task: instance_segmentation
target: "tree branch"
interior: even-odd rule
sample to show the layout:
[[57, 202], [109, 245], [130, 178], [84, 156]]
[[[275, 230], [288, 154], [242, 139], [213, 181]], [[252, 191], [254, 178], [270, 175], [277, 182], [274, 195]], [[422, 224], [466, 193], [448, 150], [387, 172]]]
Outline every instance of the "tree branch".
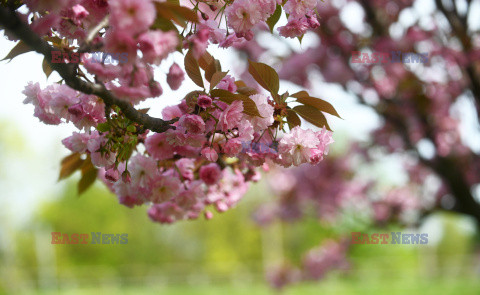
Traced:
[[144, 126], [145, 128], [158, 133], [164, 132], [169, 129], [174, 129], [174, 126], [171, 126], [176, 120], [167, 121], [144, 114], [135, 109], [131, 104], [118, 98], [105, 88], [103, 84], [87, 82], [79, 78], [76, 73], [75, 64], [57, 63], [52, 63], [52, 51], [59, 51], [54, 47], [50, 46], [46, 41], [42, 39], [35, 33], [18, 16], [15, 11], [9, 9], [0, 5], [0, 25], [5, 29], [12, 33], [38, 53], [42, 54], [53, 70], [57, 71], [64, 80], [67, 85], [72, 88], [83, 93], [96, 95], [102, 99], [106, 105], [115, 105], [119, 107], [123, 113], [128, 119]]
[[[462, 21], [462, 17], [455, 13], [447, 10], [443, 4], [442, 0], [435, 0], [436, 6], [440, 10], [447, 20], [451, 28], [454, 33], [459, 39], [462, 45], [465, 54], [469, 54], [472, 49], [472, 44], [471, 39], [468, 33], [466, 21]], [[468, 63], [465, 68], [466, 73], [470, 81], [470, 87], [474, 97], [477, 115], [480, 120], [480, 81], [479, 76], [472, 64], [473, 63]], [[455, 7], [456, 4], [454, 2], [453, 5]], [[470, 10], [470, 2], [468, 8]]]

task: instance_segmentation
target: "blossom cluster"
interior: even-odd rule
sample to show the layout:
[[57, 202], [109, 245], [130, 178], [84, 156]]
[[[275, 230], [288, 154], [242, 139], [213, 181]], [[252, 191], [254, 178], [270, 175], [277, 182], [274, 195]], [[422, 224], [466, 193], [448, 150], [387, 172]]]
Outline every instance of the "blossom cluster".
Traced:
[[[301, 36], [310, 28], [315, 28], [319, 25], [316, 13], [317, 0], [299, 1], [256, 0], [167, 2], [148, 0], [61, 0], [49, 1], [25, 0], [26, 10], [16, 12], [36, 33], [52, 47], [50, 56], [46, 55], [44, 69], [54, 69], [64, 63], [74, 67], [77, 78], [103, 89], [121, 103], [106, 103], [101, 95], [85, 94], [61, 83], [50, 85], [42, 89], [38, 83], [31, 83], [24, 88], [25, 102], [34, 105], [34, 115], [46, 124], [53, 125], [71, 122], [79, 129], [62, 142], [73, 153], [62, 162], [61, 178], [70, 175], [76, 170], [82, 171], [82, 183], [91, 183], [91, 174], [96, 173], [117, 196], [121, 204], [130, 207], [148, 204], [150, 219], [162, 223], [170, 223], [184, 219], [196, 219], [203, 213], [207, 219], [213, 215], [210, 207], [220, 213], [236, 205], [248, 189], [248, 182], [259, 180], [258, 166], [268, 170], [269, 165], [296, 166], [306, 163], [317, 165], [328, 153], [328, 145], [333, 142], [328, 126], [316, 131], [301, 129], [297, 119], [294, 125], [286, 115], [293, 110], [286, 102], [289, 93], [278, 94], [278, 75], [272, 67], [252, 62], [252, 76], [270, 93], [259, 91], [255, 84], [251, 87], [222, 71], [219, 61], [214, 59], [207, 51], [208, 45], [215, 44], [221, 47], [237, 46], [253, 39], [255, 32], [270, 26], [272, 30], [283, 11], [289, 15], [287, 27], [279, 28], [280, 34], [287, 37]], [[155, 68], [169, 60], [169, 69], [164, 78], [172, 90], [179, 89], [187, 75], [203, 90], [192, 91], [177, 105], [165, 107], [161, 119], [170, 125], [164, 132], [155, 133], [124, 112], [125, 104], [133, 108], [145, 99], [161, 97], [163, 89], [155, 74]], [[166, 58], [177, 52], [186, 53], [184, 67]], [[121, 62], [114, 63], [97, 59], [96, 55], [109, 56], [128, 56]], [[205, 86], [199, 67], [205, 72], [205, 78], [210, 84], [209, 90]], [[263, 75], [277, 77], [264, 85]], [[8, 34], [10, 39], [17, 40], [14, 35]], [[253, 147], [246, 152], [245, 146]], [[144, 113], [149, 110], [135, 110]]]
[[[144, 131], [125, 133], [120, 144], [142, 143], [144, 152], [136, 145], [131, 157], [124, 162], [119, 156], [121, 152], [111, 143], [115, 130], [106, 131], [98, 127], [105, 124], [116, 125], [111, 122], [106, 124], [104, 105], [95, 96], [82, 94], [64, 85], [54, 85], [41, 89], [37, 83], [25, 87], [26, 102], [35, 105], [35, 115], [46, 124], [59, 124], [63, 122], [73, 122], [80, 131], [63, 140], [64, 145], [74, 153], [88, 154], [92, 164], [101, 169], [99, 176], [118, 197], [121, 204], [131, 207], [147, 203], [152, 204], [148, 214], [153, 220], [164, 223], [171, 223], [178, 220], [198, 218], [202, 211], [208, 219], [213, 215], [206, 209], [210, 204], [220, 213], [234, 206], [246, 192], [249, 181], [257, 181], [259, 177], [256, 167], [265, 165], [267, 161], [287, 167], [305, 163], [318, 164], [328, 152], [328, 145], [332, 143], [331, 132], [324, 129], [316, 132], [295, 127], [278, 140], [270, 134], [278, 133], [272, 126], [275, 121], [273, 102], [270, 97], [258, 93], [250, 96], [262, 117], [245, 114], [242, 100], [237, 100], [229, 104], [206, 94], [201, 94], [193, 98], [193, 105], [184, 100], [178, 105], [167, 107], [163, 110], [163, 120], [177, 119], [174, 128], [162, 133], [151, 133]], [[219, 82], [218, 87], [233, 90], [237, 87], [232, 76], [227, 76]], [[244, 146], [260, 146], [266, 147], [241, 152]], [[225, 160], [237, 158], [233, 165], [226, 167]], [[91, 129], [95, 126], [99, 131]]]

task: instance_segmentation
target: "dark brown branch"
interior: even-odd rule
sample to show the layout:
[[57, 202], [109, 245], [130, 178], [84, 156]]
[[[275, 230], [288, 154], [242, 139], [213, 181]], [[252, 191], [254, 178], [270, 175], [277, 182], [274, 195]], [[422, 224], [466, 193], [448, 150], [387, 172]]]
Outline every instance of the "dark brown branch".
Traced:
[[44, 40], [31, 30], [29, 26], [21, 21], [16, 12], [0, 5], [0, 25], [5, 29], [12, 33], [38, 53], [42, 54], [53, 70], [57, 71], [64, 80], [67, 85], [76, 90], [86, 94], [92, 94], [101, 98], [106, 105], [115, 105], [119, 107], [124, 115], [130, 120], [142, 125], [147, 129], [160, 133], [173, 128], [171, 125], [174, 121], [167, 121], [144, 114], [135, 109], [131, 104], [114, 96], [103, 84], [86, 82], [78, 77], [76, 71], [75, 64], [57, 63], [52, 63], [52, 51], [59, 51], [51, 46]]
[[[467, 22], [462, 20], [462, 17], [457, 14], [456, 12], [448, 11], [443, 4], [442, 0], [435, 0], [436, 6], [440, 10], [447, 20], [453, 32], [459, 39], [462, 45], [465, 54], [469, 54], [472, 49], [472, 44], [471, 39], [468, 33], [467, 26]], [[480, 79], [478, 74], [472, 64], [473, 63], [469, 63], [465, 68], [465, 72], [469, 78], [471, 87], [470, 87], [474, 97], [478, 117], [480, 120]], [[469, 11], [471, 3], [469, 3], [468, 9]], [[453, 4], [455, 8], [455, 3], [453, 3]]]

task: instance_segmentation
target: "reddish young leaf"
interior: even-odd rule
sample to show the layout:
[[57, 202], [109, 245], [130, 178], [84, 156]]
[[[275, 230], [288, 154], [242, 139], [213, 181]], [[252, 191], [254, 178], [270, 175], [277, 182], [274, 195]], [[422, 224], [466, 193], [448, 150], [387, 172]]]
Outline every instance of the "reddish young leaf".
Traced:
[[247, 87], [247, 86], [245, 82], [241, 80], [238, 80], [234, 82], [237, 87]]
[[279, 79], [278, 75], [274, 69], [267, 65], [262, 63], [252, 62], [254, 61], [249, 60], [249, 66], [248, 71], [252, 76], [262, 87], [270, 92], [274, 96], [278, 96], [279, 86]]
[[296, 112], [288, 108], [287, 112], [287, 116], [286, 118], [290, 129], [292, 129], [297, 126], [299, 126], [301, 125], [301, 121]]
[[61, 162], [61, 167], [58, 180], [61, 180], [66, 178], [70, 176], [76, 171], [81, 168], [84, 163], [84, 160], [82, 160], [79, 153], [74, 153], [64, 158]]
[[214, 59], [207, 67], [205, 71], [205, 79], [210, 82], [211, 81], [214, 74], [218, 72], [221, 72], [221, 68], [220, 61], [216, 59]]
[[238, 93], [249, 96], [252, 95], [257, 94], [257, 93], [256, 89], [247, 86], [245, 87], [238, 87], [237, 90]]
[[185, 56], [184, 62], [185, 64], [185, 69], [187, 74], [194, 83], [199, 86], [203, 88], [204, 88], [204, 85], [200, 70], [199, 65], [196, 59], [195, 59], [191, 50], [189, 50]]
[[318, 127], [324, 127], [325, 125], [325, 128], [331, 131], [331, 128], [330, 128], [326, 119], [322, 112], [311, 106], [307, 105], [300, 105], [293, 108], [294, 111], [303, 118], [310, 123]]
[[97, 177], [98, 171], [98, 169], [94, 167], [89, 158], [88, 158], [82, 168], [82, 176], [78, 184], [78, 194], [80, 195], [84, 192], [91, 186], [92, 186], [95, 181]]
[[201, 68], [205, 71], [207, 70], [209, 65], [214, 61], [214, 59], [211, 55], [211, 54], [206, 51], [205, 52], [200, 58], [199, 57], [198, 63]]
[[192, 10], [186, 7], [183, 7], [172, 3], [166, 2], [154, 2], [158, 16], [163, 18], [167, 20], [171, 20], [183, 27], [186, 27], [187, 23], [185, 22], [198, 22], [198, 17], [196, 13]]
[[22, 41], [19, 41], [15, 46], [2, 60], [10, 59], [10, 60], [14, 58], [19, 55], [32, 51], [32, 49], [26, 44]]
[[338, 117], [341, 118], [340, 116], [332, 105], [326, 101], [323, 100], [318, 98], [312, 97], [305, 91], [301, 91], [296, 93], [290, 96], [296, 98], [298, 102], [302, 103], [302, 104], [311, 106], [323, 112], [325, 112]]
[[210, 90], [211, 90], [216, 86], [217, 86], [220, 81], [227, 75], [227, 72], [217, 72], [211, 77], [210, 84]]
[[53, 71], [53, 70], [50, 66], [50, 65], [45, 58], [44, 60], [43, 58], [42, 67], [43, 71], [45, 74], [47, 78], [48, 80], [48, 78], [51, 74]]

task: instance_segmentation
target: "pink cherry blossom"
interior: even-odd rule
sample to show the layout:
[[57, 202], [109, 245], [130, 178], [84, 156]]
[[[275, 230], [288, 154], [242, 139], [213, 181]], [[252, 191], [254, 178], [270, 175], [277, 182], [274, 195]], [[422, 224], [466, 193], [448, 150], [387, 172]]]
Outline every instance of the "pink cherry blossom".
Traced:
[[204, 94], [200, 95], [199, 96], [197, 100], [197, 104], [201, 107], [205, 109], [210, 107], [212, 104], [212, 98], [206, 95], [202, 95]]
[[237, 91], [237, 87], [235, 83], [235, 79], [231, 76], [230, 75], [226, 75], [217, 85], [216, 87], [219, 89], [223, 89], [233, 93]]
[[153, 23], [156, 15], [156, 11], [152, 1], [148, 0], [109, 0], [110, 16], [110, 22], [114, 28], [123, 32], [131, 35], [142, 32], [148, 29]]
[[152, 193], [149, 197], [149, 200], [154, 203], [161, 203], [166, 202], [170, 200], [179, 194], [182, 188], [180, 180], [176, 176], [165, 174], [160, 175], [153, 179], [150, 185], [152, 189]]
[[208, 147], [205, 148], [203, 148], [201, 152], [202, 156], [203, 156], [208, 160], [212, 162], [216, 162], [218, 159], [218, 155], [214, 148]]
[[252, 125], [254, 130], [257, 131], [263, 130], [273, 124], [274, 120], [273, 115], [274, 111], [274, 107], [268, 103], [268, 98], [261, 94], [257, 94], [249, 96], [255, 103], [261, 117], [255, 116], [247, 116]]
[[320, 141], [312, 130], [304, 130], [297, 126], [298, 127], [293, 128], [289, 134], [285, 134], [283, 138], [279, 141], [279, 152], [286, 163], [290, 163], [296, 166], [309, 161], [311, 154], [311, 150], [316, 148], [320, 143]]
[[171, 89], [175, 90], [179, 89], [181, 85], [185, 78], [184, 77], [184, 72], [180, 67], [178, 64], [175, 63], [170, 67], [169, 72], [167, 75], [167, 82]]
[[205, 130], [205, 123], [201, 117], [197, 115], [184, 115], [179, 119], [178, 123], [180, 127], [181, 126], [186, 129], [186, 131], [191, 133], [198, 134], [203, 133]]
[[152, 64], [159, 65], [163, 59], [165, 59], [171, 52], [175, 51], [178, 44], [178, 39], [176, 34], [172, 31], [168, 32], [156, 31], [149, 31], [142, 34], [138, 39], [139, 47], [143, 54], [143, 60], [147, 62]]
[[246, 0], [235, 0], [232, 5], [228, 6], [225, 10], [227, 16], [228, 24], [236, 33], [240, 34], [244, 34], [246, 33], [262, 20], [262, 15], [260, 9]]
[[284, 7], [285, 12], [295, 18], [304, 16], [306, 14], [312, 10], [317, 6], [318, 0], [288, 0]]
[[105, 48], [107, 52], [112, 53], [127, 54], [129, 61], [133, 61], [137, 54], [137, 41], [128, 33], [122, 30], [116, 29], [108, 29], [105, 35]]
[[158, 160], [165, 160], [173, 157], [174, 152], [172, 147], [167, 141], [167, 135], [164, 133], [156, 133], [146, 138], [145, 146], [148, 153], [154, 158]]
[[210, 164], [205, 165], [200, 168], [200, 178], [208, 185], [212, 185], [216, 183], [221, 179], [222, 173], [218, 164], [214, 163], [210, 163]]
[[236, 100], [230, 104], [222, 113], [219, 119], [219, 126], [222, 131], [227, 131], [236, 127], [237, 127], [239, 122], [242, 117], [243, 107], [243, 102], [239, 100]]
[[305, 34], [309, 28], [309, 23], [308, 23], [306, 18], [304, 16], [303, 18], [297, 19], [290, 19], [286, 25], [278, 28], [279, 34], [284, 37], [290, 38], [294, 38], [299, 37]]
[[130, 159], [130, 163], [128, 167], [131, 174], [131, 182], [132, 186], [136, 186], [144, 188], [148, 187], [154, 177], [158, 174], [158, 170], [156, 161], [150, 157], [147, 157], [140, 154], [137, 154]]

